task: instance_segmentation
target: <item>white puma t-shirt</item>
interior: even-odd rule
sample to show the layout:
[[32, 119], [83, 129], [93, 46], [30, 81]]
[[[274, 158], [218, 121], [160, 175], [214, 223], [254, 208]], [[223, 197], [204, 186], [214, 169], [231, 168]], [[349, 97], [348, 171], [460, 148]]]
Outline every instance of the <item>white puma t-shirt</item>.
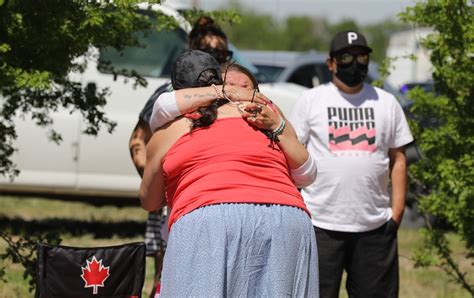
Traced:
[[413, 141], [403, 110], [394, 96], [381, 89], [366, 84], [358, 94], [345, 94], [338, 90], [333, 83], [328, 83], [304, 92], [294, 108], [290, 118], [300, 141], [305, 145], [317, 164], [318, 174], [314, 183], [302, 189], [302, 194], [311, 213], [313, 225], [324, 229], [348, 232], [360, 232], [372, 230], [382, 225], [392, 217], [390, 198], [387, 190], [389, 181], [389, 149], [403, 146]]

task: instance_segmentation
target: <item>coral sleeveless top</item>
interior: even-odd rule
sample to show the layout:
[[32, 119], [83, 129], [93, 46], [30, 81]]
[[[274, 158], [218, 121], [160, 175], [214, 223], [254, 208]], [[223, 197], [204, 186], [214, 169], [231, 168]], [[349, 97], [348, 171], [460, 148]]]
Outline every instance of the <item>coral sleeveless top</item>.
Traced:
[[294, 206], [307, 211], [302, 197], [293, 183], [288, 168], [285, 156], [276, 144], [272, 147], [269, 139], [262, 132], [250, 126], [243, 118], [218, 118], [210, 127], [197, 129], [180, 137], [172, 146], [162, 160], [164, 173], [166, 181], [166, 193], [167, 203], [171, 210], [169, 217], [169, 229], [182, 216], [200, 207], [220, 203], [243, 203], [276, 204]]

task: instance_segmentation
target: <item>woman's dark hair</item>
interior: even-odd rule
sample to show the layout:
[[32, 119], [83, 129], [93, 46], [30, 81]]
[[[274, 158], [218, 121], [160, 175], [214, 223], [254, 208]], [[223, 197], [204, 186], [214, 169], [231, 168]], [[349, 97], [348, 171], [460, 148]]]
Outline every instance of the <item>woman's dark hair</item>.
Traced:
[[[207, 127], [211, 125], [216, 120], [217, 116], [217, 108], [229, 102], [224, 98], [215, 100], [209, 105], [205, 107], [198, 108], [197, 112], [201, 115], [199, 119], [192, 119], [191, 130], [201, 127]], [[209, 86], [213, 84], [217, 85], [221, 85], [223, 82], [213, 69], [209, 69], [203, 71], [199, 76], [198, 80], [198, 84], [202, 87]]]
[[[211, 55], [221, 64], [231, 59], [233, 52], [228, 50], [228, 43], [226, 35], [214, 21], [212, 18], [205, 16], [201, 16], [196, 22], [193, 28], [188, 37], [189, 39], [189, 49], [195, 49], [203, 51], [208, 53]], [[216, 39], [219, 41], [218, 44], [211, 45], [210, 43], [212, 39]]]
[[195, 23], [188, 37], [189, 39], [189, 49], [202, 49], [208, 47], [204, 42], [205, 37], [210, 36], [216, 36], [223, 39], [227, 49], [227, 37], [220, 27], [215, 23], [213, 19], [207, 16], [201, 16]]

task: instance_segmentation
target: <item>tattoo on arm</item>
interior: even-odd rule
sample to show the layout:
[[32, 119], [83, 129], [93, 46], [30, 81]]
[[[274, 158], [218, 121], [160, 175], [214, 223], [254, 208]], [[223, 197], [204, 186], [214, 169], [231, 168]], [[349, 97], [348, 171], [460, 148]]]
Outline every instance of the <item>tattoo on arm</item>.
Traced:
[[214, 93], [210, 93], [202, 94], [196, 93], [191, 95], [189, 94], [184, 94], [183, 98], [187, 100], [195, 99], [210, 98], [214, 98], [215, 96], [215, 94]]

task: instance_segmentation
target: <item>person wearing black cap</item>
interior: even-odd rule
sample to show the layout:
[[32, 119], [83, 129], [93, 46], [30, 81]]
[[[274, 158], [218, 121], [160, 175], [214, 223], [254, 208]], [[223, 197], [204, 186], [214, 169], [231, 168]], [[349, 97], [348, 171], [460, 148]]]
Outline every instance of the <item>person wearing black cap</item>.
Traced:
[[[336, 33], [331, 43], [327, 65], [333, 76], [333, 81], [304, 92], [289, 118], [295, 129], [299, 139], [306, 147], [318, 165], [318, 176], [314, 183], [301, 189], [306, 204], [312, 215], [312, 221], [318, 243], [318, 250], [321, 297], [338, 297], [343, 270], [347, 272], [346, 289], [350, 297], [398, 297], [399, 282], [397, 244], [397, 230], [402, 218], [405, 202], [407, 183], [407, 172], [404, 146], [413, 140], [412, 136], [402, 109], [394, 96], [383, 90], [364, 83], [368, 71], [371, 49], [363, 35], [353, 30]], [[390, 194], [387, 187], [390, 180], [392, 188]]]

